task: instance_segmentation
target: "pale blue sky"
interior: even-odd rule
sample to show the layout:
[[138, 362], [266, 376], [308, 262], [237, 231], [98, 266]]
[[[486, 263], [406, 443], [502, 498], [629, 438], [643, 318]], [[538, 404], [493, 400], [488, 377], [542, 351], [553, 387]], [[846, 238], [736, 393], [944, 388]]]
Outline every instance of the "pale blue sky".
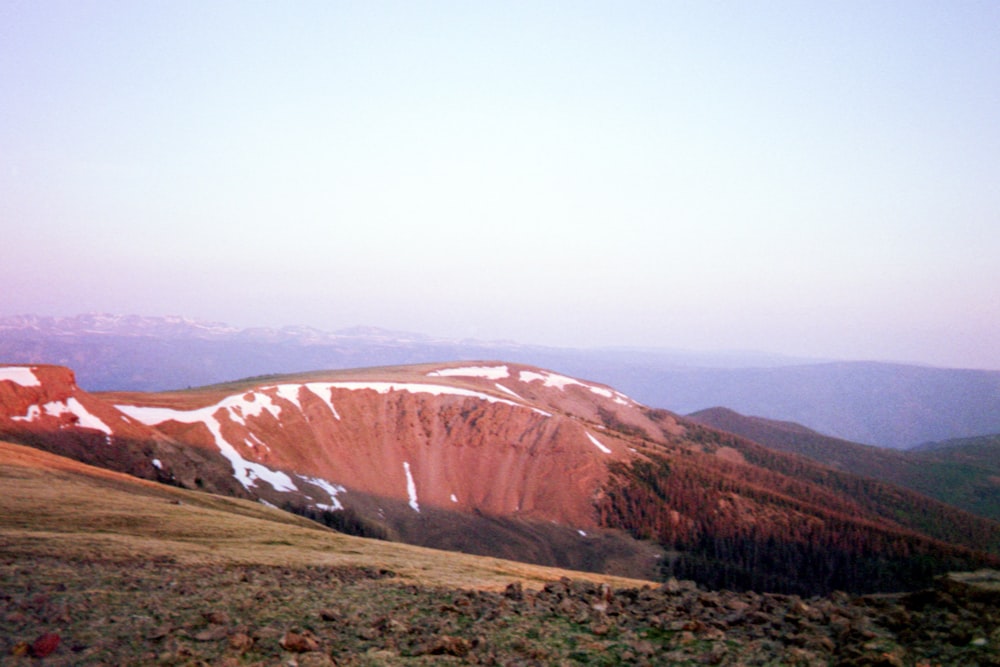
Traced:
[[323, 2], [0, 1], [0, 314], [106, 312], [184, 315], [246, 326], [304, 324], [329, 329], [365, 324], [442, 335], [577, 346], [626, 345], [705, 349], [752, 349], [835, 358], [899, 360], [1000, 369], [1000, 7], [998, 2]]

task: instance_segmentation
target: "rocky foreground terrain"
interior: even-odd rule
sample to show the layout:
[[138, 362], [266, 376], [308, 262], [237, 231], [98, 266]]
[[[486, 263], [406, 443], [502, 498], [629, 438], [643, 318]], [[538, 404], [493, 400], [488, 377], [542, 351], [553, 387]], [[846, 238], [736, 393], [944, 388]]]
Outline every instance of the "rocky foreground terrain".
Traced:
[[407, 584], [385, 569], [357, 567], [282, 567], [259, 565], [181, 565], [168, 558], [146, 561], [67, 560], [53, 557], [30, 561], [0, 557], [0, 663], [7, 665], [157, 664], [162, 665], [385, 665], [456, 664], [513, 665], [908, 665], [1000, 665], [1000, 573], [989, 571], [941, 577], [934, 588], [914, 593], [851, 598], [843, 594], [807, 599], [786, 595], [705, 591], [688, 582], [672, 580], [661, 586], [625, 589], [564, 578], [533, 590], [513, 582], [504, 590], [472, 590]]

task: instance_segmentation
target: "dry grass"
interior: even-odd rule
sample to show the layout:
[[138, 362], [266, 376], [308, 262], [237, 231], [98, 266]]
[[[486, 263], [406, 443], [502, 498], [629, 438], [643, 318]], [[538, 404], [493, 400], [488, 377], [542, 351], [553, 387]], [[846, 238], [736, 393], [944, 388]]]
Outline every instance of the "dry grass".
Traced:
[[21, 558], [58, 556], [67, 559], [161, 559], [182, 564], [202, 565], [219, 564], [374, 567], [393, 571], [404, 581], [422, 585], [498, 590], [515, 580], [533, 589], [564, 576], [621, 586], [643, 585], [641, 581], [576, 572], [346, 536], [324, 528], [312, 522], [257, 503], [164, 486], [82, 464], [20, 445], [0, 442], [0, 552]]

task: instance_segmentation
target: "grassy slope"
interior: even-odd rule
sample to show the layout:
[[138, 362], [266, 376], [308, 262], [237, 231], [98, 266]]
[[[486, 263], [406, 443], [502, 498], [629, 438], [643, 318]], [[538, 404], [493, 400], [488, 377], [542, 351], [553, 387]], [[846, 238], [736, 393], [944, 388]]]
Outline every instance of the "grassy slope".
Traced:
[[0, 552], [11, 556], [81, 558], [97, 555], [105, 559], [164, 559], [183, 564], [251, 564], [293, 566], [376, 567], [391, 570], [404, 580], [419, 584], [499, 589], [516, 580], [533, 588], [570, 574], [577, 579], [633, 586], [644, 582], [575, 572], [345, 536], [298, 517], [256, 503], [159, 485], [87, 465], [27, 447], [0, 441]]

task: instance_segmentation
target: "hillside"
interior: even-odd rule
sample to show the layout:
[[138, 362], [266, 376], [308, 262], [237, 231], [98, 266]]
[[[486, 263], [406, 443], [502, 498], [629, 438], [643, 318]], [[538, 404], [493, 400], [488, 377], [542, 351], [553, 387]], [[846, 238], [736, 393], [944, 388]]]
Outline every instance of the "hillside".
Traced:
[[803, 455], [837, 469], [905, 487], [986, 518], [1000, 522], [1000, 445], [998, 436], [949, 441], [945, 443], [930, 443], [922, 447], [905, 451], [892, 450], [859, 444], [826, 436], [797, 424], [746, 416], [725, 408], [713, 408], [689, 414], [688, 417], [708, 426], [739, 435], [774, 449]]
[[994, 518], [1000, 519], [1000, 434], [971, 437], [924, 444], [907, 451], [909, 455], [921, 462], [925, 468], [946, 470], [950, 473], [946, 476], [942, 474], [943, 484], [949, 495], [943, 497], [956, 506], [976, 509], [977, 513]]
[[814, 360], [748, 353], [698, 353], [659, 349], [577, 349], [534, 346], [503, 341], [449, 340], [362, 327], [329, 333], [306, 327], [241, 329], [221, 323], [200, 322], [177, 317], [149, 317], [93, 314], [58, 318], [27, 315], [0, 318], [0, 360], [31, 364], [54, 364], [74, 368], [81, 386], [89, 390], [160, 391], [212, 384], [240, 377], [305, 371], [425, 363], [440, 360], [471, 360], [494, 358], [546, 368], [612, 386], [647, 405], [683, 414], [722, 405], [742, 413], [799, 423], [826, 434], [854, 442], [905, 449], [924, 442], [1000, 432], [1000, 372], [941, 368], [870, 362], [820, 363]]
[[807, 593], [834, 590], [897, 590], [927, 584], [936, 572], [993, 564], [1000, 549], [1000, 526], [890, 485], [854, 477], [646, 407], [611, 388], [533, 367], [497, 362], [392, 367], [257, 378], [182, 392], [91, 394], [78, 388], [67, 368], [0, 367], [0, 433], [10, 439], [153, 480], [245, 498], [287, 508], [357, 534], [550, 565], [646, 578], [684, 576], [715, 586]]
[[[103, 560], [129, 562], [139, 559], [145, 562], [194, 566], [205, 564], [236, 564], [296, 567], [367, 568], [373, 565], [390, 570], [401, 582], [431, 586], [466, 586], [497, 591], [516, 581], [533, 588], [568, 575], [568, 571], [509, 561], [451, 553], [444, 561], [443, 552], [404, 544], [355, 537], [333, 531], [307, 519], [256, 502], [190, 490], [144, 480], [21, 445], [0, 441], [0, 477], [5, 493], [0, 495], [0, 544], [5, 557], [56, 557], [72, 561], [100, 556]], [[621, 586], [642, 584], [634, 580], [572, 571], [578, 579]]]
[[3, 664], [88, 665], [115, 664], [221, 664], [377, 665], [486, 664], [828, 664], [867, 665], [890, 659], [906, 665], [921, 657], [945, 665], [991, 664], [1000, 654], [996, 620], [989, 614], [996, 574], [956, 575], [938, 581], [933, 589], [895, 598], [819, 598], [697, 590], [690, 582], [670, 580], [663, 586], [344, 536], [257, 503], [164, 486], [10, 443], [0, 442], [0, 607], [0, 660]]

